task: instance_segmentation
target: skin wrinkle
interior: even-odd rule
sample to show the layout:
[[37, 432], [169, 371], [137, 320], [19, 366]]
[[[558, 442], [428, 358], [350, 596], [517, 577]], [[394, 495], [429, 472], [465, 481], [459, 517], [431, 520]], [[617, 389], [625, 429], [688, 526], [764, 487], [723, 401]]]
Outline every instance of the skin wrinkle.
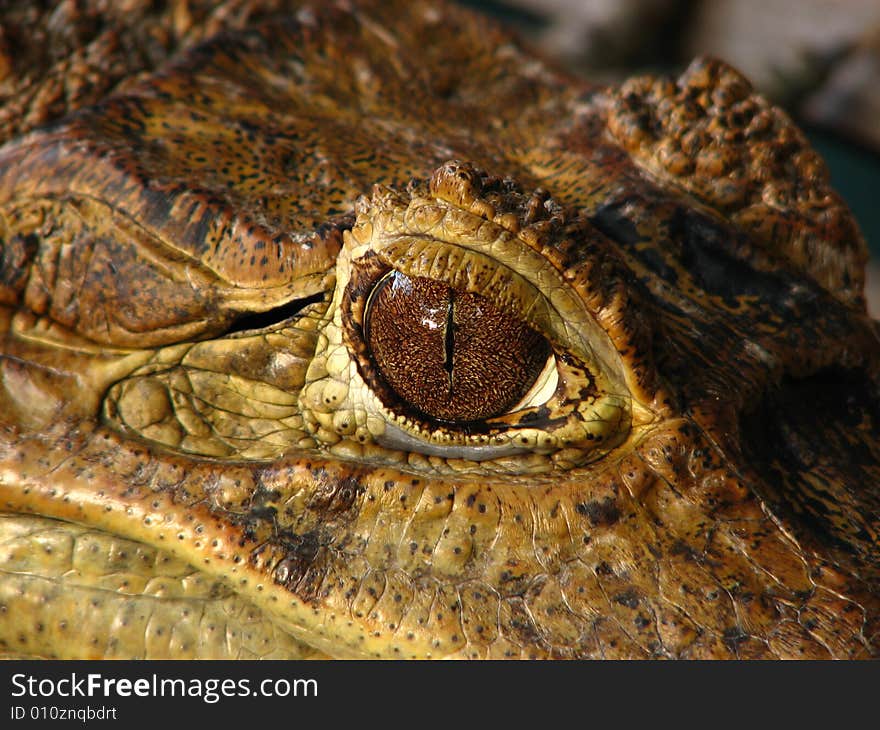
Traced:
[[[452, 512], [452, 505], [450, 504], [444, 516], [440, 529], [437, 530], [437, 536], [434, 542], [431, 552], [433, 554], [437, 552], [440, 544], [443, 540], [449, 529], [449, 519]], [[442, 504], [447, 505], [444, 500]], [[454, 492], [453, 494], [453, 500], [454, 498]]]
[[[654, 628], [657, 638], [658, 645], [660, 652], [664, 657], [669, 658], [673, 655], [670, 649], [665, 646], [664, 642], [663, 633], [661, 629], [661, 619], [655, 607], [652, 604], [649, 608], [653, 621]], [[653, 568], [655, 577], [655, 583], [659, 584], [660, 579], [659, 575], [660, 569], [659, 561]]]
[[[115, 218], [123, 219], [126, 227], [134, 228], [144, 237], [155, 238], [160, 245], [176, 253], [194, 261], [189, 253], [183, 249], [176, 248], [172, 239], [163, 237], [141, 225], [136, 218], [125, 211], [113, 209], [111, 215]], [[150, 247], [143, 247], [139, 252], [140, 256], [159, 269], [162, 274], [170, 278], [176, 278], [180, 276], [180, 267], [172, 267], [167, 265], [167, 260], [156, 255]], [[97, 195], [77, 191], [76, 196], [80, 199], [102, 207], [106, 206], [106, 201]], [[185, 282], [194, 290], [201, 289], [192, 279], [190, 266], [186, 264], [183, 268], [184, 276], [180, 279]], [[82, 223], [88, 223], [76, 207], [72, 209]], [[87, 263], [93, 253], [92, 249], [86, 249], [85, 254]], [[48, 197], [44, 200], [60, 202], [60, 197]]]
[[[238, 411], [234, 411], [211, 403], [206, 399], [192, 393], [191, 396], [195, 399], [207, 404], [210, 404], [214, 409], [237, 415], [246, 416], [249, 414]], [[269, 406], [275, 406], [279, 408], [288, 408], [284, 405], [280, 405], [276, 402], [270, 401], [264, 398], [253, 397], [249, 400]], [[241, 396], [241, 391], [228, 386], [230, 379], [227, 377], [222, 387], [224, 391], [236, 396]], [[196, 391], [197, 387], [192, 389]]]
[[[191, 607], [183, 610], [184, 617], [191, 617], [199, 624], [205, 624], [204, 609], [213, 599], [208, 594], [204, 594], [200, 597], [194, 596], [186, 597], [182, 596], [158, 595], [154, 593], [148, 595], [147, 604], [150, 608], [150, 614], [147, 621], [147, 636], [151, 634], [155, 619], [155, 612], [152, 607], [164, 605], [179, 606], [183, 604], [187, 604]], [[57, 577], [45, 576], [28, 576], [28, 580], [65, 587], [66, 590], [77, 589], [76, 580], [72, 586], [66, 573]], [[120, 595], [120, 589], [98, 586], [94, 586], [90, 589], [93, 596], [104, 596], [110, 598]], [[58, 526], [31, 533], [32, 539], [41, 534], [57, 534], [61, 529], [61, 523], [56, 523]], [[262, 631], [259, 627], [251, 623], [246, 627], [242, 625], [242, 632], [246, 631], [252, 633], [255, 629]], [[233, 591], [227, 590], [225, 594], [228, 597], [234, 597]], [[5, 546], [10, 544], [8, 539], [1, 542]], [[113, 573], [103, 576], [112, 580]], [[77, 553], [74, 546], [69, 555]], [[169, 634], [168, 641], [174, 641], [174, 637]], [[265, 646], [271, 646], [270, 641], [264, 641]], [[165, 623], [161, 622], [158, 626], [160, 628], [164, 627]], [[238, 651], [245, 651], [243, 645]], [[134, 547], [134, 542], [128, 544]], [[3, 571], [7, 576], [9, 571]], [[186, 578], [180, 574], [179, 578]], [[149, 583], [145, 588], [149, 590]], [[111, 637], [107, 641], [114, 641]], [[189, 577], [196, 574], [190, 573]], [[20, 540], [20, 536], [14, 539]], [[196, 610], [197, 615], [192, 612]], [[180, 615], [178, 607], [178, 616]]]
[[[775, 582], [779, 587], [784, 588], [785, 586], [783, 582], [772, 572], [753, 559], [744, 551], [744, 554], [751, 565], [755, 567], [756, 571], [759, 571]], [[808, 571], [809, 567], [806, 561], [801, 557], [805, 572], [809, 575]], [[744, 545], [744, 541], [737, 541]]]
[[[372, 543], [374, 544], [376, 540], [375, 535], [377, 530], [380, 529], [379, 523], [382, 518], [380, 512], [376, 509], [368, 532], [366, 537], [364, 540], [364, 552], [366, 552], [369, 545]], [[370, 568], [367, 568], [366, 573], [369, 573]]]
[[[68, 578], [55, 578], [43, 576], [39, 576], [0, 569], [0, 573], [8, 575], [26, 575], [31, 579], [67, 586], [71, 585]], [[174, 602], [189, 601], [193, 603], [201, 603], [205, 602], [206, 598], [166, 597], [154, 595], [150, 595], [151, 600], [162, 602]], [[90, 590], [101, 593], [105, 593], [109, 595], [118, 595], [123, 592], [117, 589], [113, 589], [100, 587], [91, 587]], [[112, 577], [114, 573], [108, 573], [105, 577]]]
[[406, 519], [400, 532], [400, 538], [396, 547], [399, 554], [405, 542], [411, 542], [411, 539], [407, 539], [416, 516], [418, 514], [426, 493], [424, 487], [420, 492], [418, 500]]

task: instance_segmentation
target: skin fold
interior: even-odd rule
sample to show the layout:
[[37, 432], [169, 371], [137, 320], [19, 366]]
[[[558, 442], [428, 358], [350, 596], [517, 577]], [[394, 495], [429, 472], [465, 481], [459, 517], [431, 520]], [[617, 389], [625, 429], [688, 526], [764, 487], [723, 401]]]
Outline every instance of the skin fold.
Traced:
[[[0, 161], [0, 652], [9, 656], [76, 658], [874, 658], [880, 649], [880, 333], [863, 305], [865, 242], [822, 163], [792, 121], [721, 60], [697, 58], [678, 78], [638, 77], [618, 87], [594, 86], [564, 74], [488, 21], [457, 6], [427, 2], [297, 4], [235, 1], [218, 10], [194, 3], [99, 16], [91, 5], [6, 18], [12, 42], [5, 78]], [[27, 21], [54, 56], [15, 34]]]

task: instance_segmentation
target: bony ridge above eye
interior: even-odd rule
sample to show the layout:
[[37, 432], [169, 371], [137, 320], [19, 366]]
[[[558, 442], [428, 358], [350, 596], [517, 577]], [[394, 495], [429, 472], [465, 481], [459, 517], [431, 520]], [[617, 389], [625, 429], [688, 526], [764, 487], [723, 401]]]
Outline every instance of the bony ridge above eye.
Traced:
[[338, 262], [336, 287], [300, 397], [304, 419], [318, 442], [341, 457], [416, 462], [428, 456], [432, 469], [467, 468], [460, 461], [524, 472], [572, 467], [599, 457], [627, 437], [633, 419], [632, 402], [619, 356], [609, 338], [547, 256], [528, 243], [512, 209], [528, 209], [528, 197], [505, 182], [495, 197], [480, 197], [487, 187], [473, 183], [479, 173], [460, 163], [447, 163], [426, 186], [412, 186], [406, 193], [376, 187], [371, 200], [361, 200]]

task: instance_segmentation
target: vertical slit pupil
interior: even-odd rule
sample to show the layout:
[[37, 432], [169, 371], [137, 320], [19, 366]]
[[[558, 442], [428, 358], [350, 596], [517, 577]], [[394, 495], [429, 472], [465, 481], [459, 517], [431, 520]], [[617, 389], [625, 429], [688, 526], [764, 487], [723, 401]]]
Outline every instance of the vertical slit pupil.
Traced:
[[453, 381], [453, 377], [455, 338], [454, 310], [455, 306], [455, 290], [450, 287], [444, 335], [444, 368], [449, 375], [450, 396], [452, 391]]

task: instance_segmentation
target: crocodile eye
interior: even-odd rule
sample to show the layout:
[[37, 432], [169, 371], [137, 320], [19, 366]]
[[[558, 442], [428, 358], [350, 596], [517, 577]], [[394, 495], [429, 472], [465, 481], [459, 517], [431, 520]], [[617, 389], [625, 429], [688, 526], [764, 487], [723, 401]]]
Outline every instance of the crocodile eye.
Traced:
[[[514, 183], [487, 178], [476, 186], [489, 198], [474, 198], [472, 169], [454, 161], [437, 171], [426, 186], [413, 181], [404, 192], [376, 185], [371, 199], [358, 199], [355, 224], [345, 234], [334, 272], [335, 290], [324, 315], [316, 322], [315, 348], [298, 398], [304, 425], [316, 443], [342, 458], [402, 464], [415, 471], [454, 473], [479, 468], [521, 474], [572, 468], [600, 458], [628, 437], [633, 419], [634, 405], [617, 345], [603, 325], [618, 326], [608, 314], [610, 299], [617, 303], [618, 259], [602, 255], [604, 241], [579, 213], [567, 222], [563, 214], [530, 225], [533, 197], [518, 193]], [[569, 253], [585, 261], [566, 269]], [[639, 410], [640, 423], [651, 417]]]
[[454, 288], [444, 282], [424, 277], [410, 277], [394, 269], [379, 280], [367, 301], [364, 334], [369, 353], [381, 377], [402, 400], [421, 414], [439, 421], [467, 423], [503, 414], [523, 398], [535, 382], [552, 349], [544, 337], [519, 319], [504, 312], [479, 294]]

